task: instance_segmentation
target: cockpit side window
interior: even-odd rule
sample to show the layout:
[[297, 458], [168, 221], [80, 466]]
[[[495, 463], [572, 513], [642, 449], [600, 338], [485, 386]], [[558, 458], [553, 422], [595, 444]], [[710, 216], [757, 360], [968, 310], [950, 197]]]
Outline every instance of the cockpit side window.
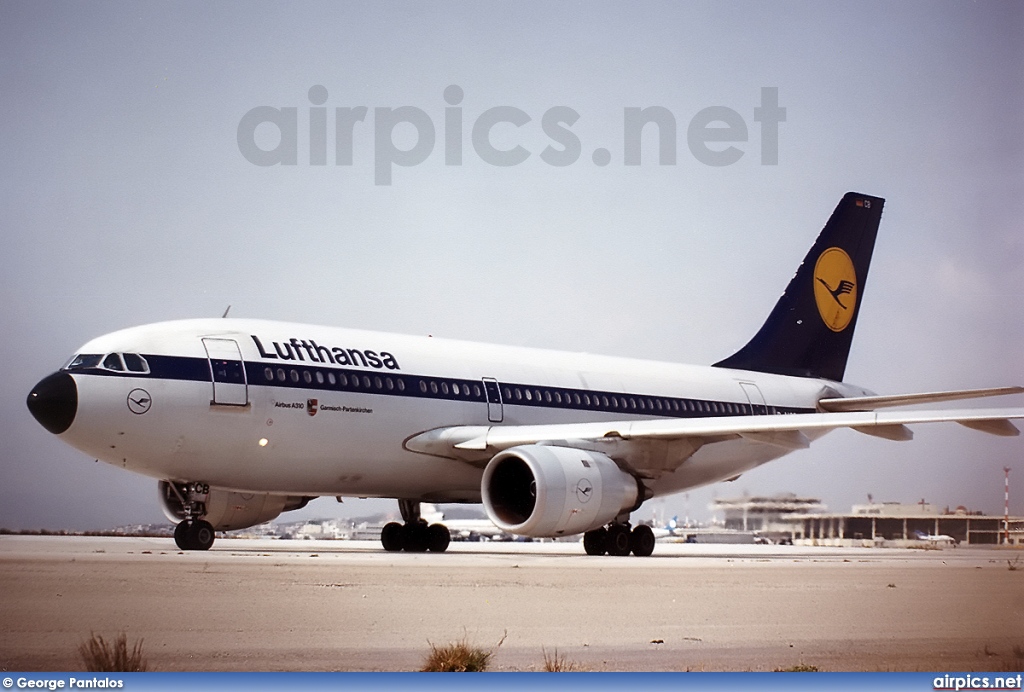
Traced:
[[88, 354], [79, 354], [72, 359], [65, 368], [67, 370], [76, 370], [94, 368], [98, 367], [103, 356], [102, 355]]
[[128, 371], [138, 373], [149, 373], [149, 366], [145, 359], [140, 355], [132, 353], [124, 353], [122, 356]]
[[121, 372], [125, 370], [120, 354], [116, 353], [111, 353], [106, 356], [103, 361], [102, 366], [104, 369]]

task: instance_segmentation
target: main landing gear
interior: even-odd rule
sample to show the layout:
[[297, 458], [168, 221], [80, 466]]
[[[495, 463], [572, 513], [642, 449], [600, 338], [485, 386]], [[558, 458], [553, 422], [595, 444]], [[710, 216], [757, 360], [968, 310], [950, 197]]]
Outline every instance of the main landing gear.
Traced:
[[420, 507], [418, 501], [406, 500], [399, 500], [399, 506], [405, 524], [390, 522], [382, 528], [381, 541], [385, 550], [391, 552], [405, 551], [410, 552], [443, 552], [447, 550], [451, 539], [449, 530], [442, 524], [429, 524], [420, 517]]
[[655, 538], [654, 533], [650, 526], [640, 525], [631, 530], [629, 522], [614, 522], [605, 527], [586, 532], [583, 541], [585, 550], [588, 555], [600, 555], [607, 554], [617, 556], [625, 556], [631, 553], [640, 557], [646, 557], [652, 555], [655, 544]]

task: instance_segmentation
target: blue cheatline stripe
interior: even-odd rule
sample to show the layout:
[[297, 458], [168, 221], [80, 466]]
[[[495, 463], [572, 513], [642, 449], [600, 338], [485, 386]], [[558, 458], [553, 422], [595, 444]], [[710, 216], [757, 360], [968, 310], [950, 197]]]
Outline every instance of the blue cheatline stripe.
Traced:
[[[301, 365], [292, 362], [288, 365], [245, 361], [246, 382], [251, 386], [335, 392], [340, 391], [414, 398], [487, 403], [482, 379], [472, 380], [413, 375], [389, 371]], [[503, 405], [670, 418], [694, 418], [753, 415], [750, 403], [658, 396], [644, 394], [589, 390], [516, 383], [499, 382]], [[208, 359], [180, 356], [144, 355], [150, 367], [150, 374], [90, 369], [73, 370], [74, 374], [212, 382]], [[782, 414], [815, 412], [813, 408], [769, 407], [766, 412]]]
[[[411, 685], [424, 692], [474, 692], [484, 686], [497, 692], [519, 692], [525, 685], [538, 690], [569, 690], [583, 692], [613, 692], [632, 687], [650, 692], [707, 691], [820, 691], [859, 692], [864, 689], [904, 692], [919, 692], [931, 690], [1020, 689], [1021, 674], [988, 672], [956, 673], [935, 672], [915, 673], [550, 673], [521, 672], [487, 673], [481, 675], [422, 673], [131, 673], [90, 673], [2, 672], [4, 690], [39, 689], [84, 689], [141, 692], [180, 692], [184, 689], [220, 690], [246, 692], [261, 692], [265, 690], [293, 690], [335, 692], [339, 689], [354, 690], [385, 690], [406, 689]], [[1004, 681], [1004, 686], [996, 687], [997, 680]], [[29, 680], [39, 686], [28, 687]]]

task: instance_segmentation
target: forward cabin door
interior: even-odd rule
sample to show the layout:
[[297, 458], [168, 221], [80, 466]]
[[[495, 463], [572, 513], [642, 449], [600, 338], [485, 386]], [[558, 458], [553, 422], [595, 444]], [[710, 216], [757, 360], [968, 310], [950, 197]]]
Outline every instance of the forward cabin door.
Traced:
[[492, 378], [483, 378], [482, 380], [487, 401], [488, 409], [488, 418], [489, 422], [499, 423], [503, 421], [503, 407], [498, 382]]
[[247, 382], [244, 364], [239, 346], [235, 340], [224, 338], [203, 338], [202, 342], [208, 356], [213, 386], [213, 396], [211, 404], [237, 406], [246, 406], [248, 402]]

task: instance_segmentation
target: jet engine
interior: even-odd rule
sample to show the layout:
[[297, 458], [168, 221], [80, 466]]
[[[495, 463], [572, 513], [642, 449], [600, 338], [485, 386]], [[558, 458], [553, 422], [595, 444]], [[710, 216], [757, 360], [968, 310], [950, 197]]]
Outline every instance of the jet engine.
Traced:
[[194, 503], [199, 503], [206, 509], [201, 517], [211, 524], [215, 530], [222, 531], [246, 528], [275, 518], [283, 512], [303, 508], [312, 498], [308, 497], [236, 492], [212, 488], [199, 484], [182, 484], [159, 481], [159, 489], [162, 507], [165, 515], [173, 522], [179, 522], [185, 519], [184, 502], [187, 497]]
[[645, 490], [639, 480], [621, 469], [608, 457], [600, 453], [565, 447], [531, 445], [513, 447], [499, 453], [492, 458], [485, 469], [482, 480], [482, 497], [484, 506], [492, 522], [505, 531], [530, 537], [550, 537], [577, 534], [598, 528], [610, 522], [622, 513], [635, 510], [645, 498]]

